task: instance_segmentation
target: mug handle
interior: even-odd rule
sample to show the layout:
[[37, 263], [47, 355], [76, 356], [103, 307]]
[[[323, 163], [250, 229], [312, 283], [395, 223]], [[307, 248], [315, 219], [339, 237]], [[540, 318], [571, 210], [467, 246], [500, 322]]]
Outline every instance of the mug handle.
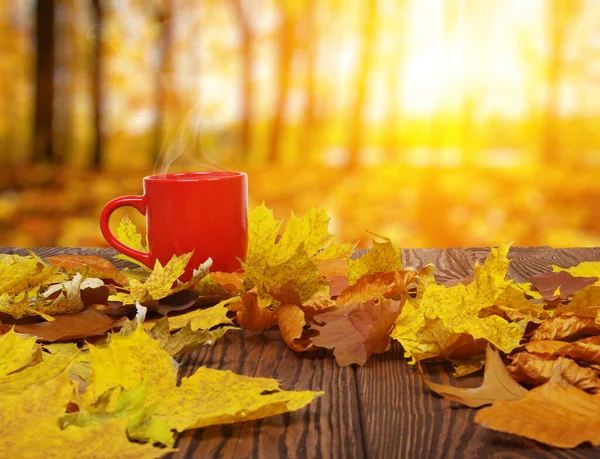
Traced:
[[151, 258], [150, 253], [140, 251], [132, 248], [126, 245], [115, 237], [111, 231], [109, 225], [109, 220], [112, 213], [118, 208], [128, 206], [133, 207], [139, 211], [142, 215], [146, 215], [146, 201], [145, 196], [124, 196], [114, 199], [106, 204], [100, 215], [100, 227], [103, 235], [109, 244], [122, 253], [140, 262], [151, 268]]

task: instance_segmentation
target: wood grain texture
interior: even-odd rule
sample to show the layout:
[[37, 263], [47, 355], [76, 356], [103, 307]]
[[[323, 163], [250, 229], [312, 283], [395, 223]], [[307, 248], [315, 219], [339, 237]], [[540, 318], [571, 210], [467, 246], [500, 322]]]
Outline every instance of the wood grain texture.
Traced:
[[[570, 450], [557, 450], [517, 436], [492, 431], [473, 424], [476, 411], [460, 407], [429, 392], [414, 369], [405, 362], [401, 346], [395, 342], [387, 353], [374, 355], [364, 367], [338, 367], [329, 352], [324, 351], [302, 354], [293, 353], [284, 344], [276, 330], [261, 332], [231, 332], [212, 346], [181, 356], [180, 376], [190, 375], [200, 366], [224, 369], [251, 376], [272, 377], [280, 381], [283, 389], [306, 390], [324, 390], [326, 395], [297, 412], [261, 420], [185, 432], [178, 441], [179, 452], [169, 456], [173, 458], [192, 457], [239, 457], [310, 458], [314, 457], [359, 458], [431, 458], [509, 457], [521, 458], [552, 457], [577, 458], [600, 457], [600, 448], [585, 446]], [[509, 275], [519, 281], [549, 270], [552, 264], [567, 267], [583, 261], [600, 261], [600, 248], [552, 249], [548, 247], [513, 247], [508, 254], [512, 261]], [[485, 248], [466, 248], [462, 249], [403, 249], [404, 264], [418, 268], [428, 263], [436, 264], [436, 279], [441, 282], [468, 277], [476, 260], [483, 260], [490, 250]], [[34, 250], [42, 256], [70, 253], [101, 256], [110, 259], [117, 253], [112, 249], [40, 248]], [[448, 365], [434, 364], [425, 366], [434, 381], [447, 383], [454, 380]], [[474, 375], [457, 383], [472, 387], [481, 383], [481, 375]], [[27, 253], [21, 249], [0, 248], [3, 253]], [[121, 268], [128, 263], [112, 259]], [[364, 254], [366, 250], [357, 250], [354, 257]]]

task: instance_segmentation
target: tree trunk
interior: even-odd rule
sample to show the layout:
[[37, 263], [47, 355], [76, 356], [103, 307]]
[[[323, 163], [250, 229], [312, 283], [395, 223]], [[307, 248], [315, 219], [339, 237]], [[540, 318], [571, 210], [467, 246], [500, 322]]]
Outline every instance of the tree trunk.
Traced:
[[317, 146], [315, 141], [316, 115], [316, 88], [317, 84], [315, 72], [317, 48], [317, 36], [315, 0], [307, 0], [307, 13], [304, 25], [304, 39], [306, 57], [305, 78], [306, 84], [302, 128], [299, 137], [298, 151], [301, 156], [305, 158], [309, 158], [312, 162], [317, 162], [318, 158]]
[[280, 160], [280, 150], [279, 145], [284, 128], [284, 119], [289, 91], [291, 76], [291, 66], [294, 48], [295, 30], [295, 20], [288, 14], [284, 13], [284, 17], [280, 32], [280, 43], [278, 69], [278, 74], [279, 78], [274, 118], [272, 126], [269, 148], [268, 161], [272, 165]]
[[232, 0], [239, 25], [239, 30], [241, 39], [242, 51], [241, 88], [241, 119], [240, 134], [241, 154], [242, 160], [247, 160], [250, 151], [251, 143], [251, 121], [253, 113], [253, 107], [252, 98], [253, 94], [252, 87], [252, 74], [253, 34], [243, 6], [243, 0]]
[[172, 71], [172, 0], [165, 0], [162, 9], [158, 11], [157, 20], [161, 27], [160, 46], [159, 44], [160, 62], [159, 69], [156, 76], [156, 117], [155, 133], [153, 150], [154, 162], [158, 159], [161, 153], [165, 133], [164, 130], [164, 121], [165, 115], [168, 111], [168, 91], [169, 77]]
[[53, 116], [54, 94], [54, 20], [55, 4], [54, 0], [37, 1], [36, 16], [36, 31], [37, 45], [36, 68], [36, 87], [33, 152], [32, 159], [36, 161], [50, 161], [54, 160], [53, 139]]
[[376, 36], [377, 19], [376, 0], [369, 0], [366, 3], [366, 16], [364, 20], [363, 35], [363, 51], [359, 69], [356, 93], [356, 99], [354, 105], [350, 123], [349, 156], [348, 166], [352, 168], [357, 166], [359, 162], [359, 152], [363, 145], [364, 123], [364, 107], [366, 99], [368, 78], [371, 65], [374, 44]]
[[102, 49], [102, 35], [104, 23], [104, 16], [103, 9], [101, 4], [102, 0], [92, 0], [93, 20], [93, 25], [95, 33], [93, 35], [93, 60], [91, 82], [92, 80], [93, 118], [94, 133], [95, 137], [92, 146], [92, 163], [95, 168], [101, 168], [102, 162], [102, 145], [103, 141], [102, 124], [102, 105], [103, 101], [102, 92], [102, 72], [103, 68]]

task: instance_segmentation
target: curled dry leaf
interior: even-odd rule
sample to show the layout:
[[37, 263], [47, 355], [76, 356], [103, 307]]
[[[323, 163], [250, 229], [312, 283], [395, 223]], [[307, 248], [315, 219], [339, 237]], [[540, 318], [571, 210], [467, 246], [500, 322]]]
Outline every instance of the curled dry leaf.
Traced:
[[527, 390], [517, 383], [511, 376], [507, 370], [498, 352], [493, 350], [488, 346], [486, 349], [486, 356], [483, 382], [481, 386], [476, 388], [462, 388], [433, 382], [423, 374], [421, 367], [419, 367], [425, 383], [429, 389], [441, 395], [445, 398], [465, 405], [471, 407], [478, 407], [490, 404], [498, 400], [520, 400], [527, 394]]
[[571, 313], [564, 313], [545, 321], [531, 334], [530, 341], [553, 340], [567, 339], [577, 335], [590, 335], [600, 333], [600, 324], [595, 323], [595, 318], [581, 316]]
[[564, 347], [570, 344], [567, 342], [555, 340], [543, 340], [541, 341], [531, 341], [523, 345], [523, 348], [528, 352], [539, 354], [547, 354], [554, 355], [559, 350]]
[[88, 278], [112, 279], [121, 285], [125, 285], [129, 282], [127, 276], [122, 273], [107, 259], [95, 256], [71, 255], [58, 255], [56, 256], [46, 257], [45, 261], [51, 265], [60, 267], [69, 273], [73, 274], [77, 272]]
[[557, 382], [551, 382], [531, 390], [521, 400], [513, 401], [497, 401], [490, 407], [486, 407], [478, 411], [475, 417], [475, 422], [490, 429], [522, 436], [559, 448], [572, 448], [585, 442], [589, 442], [595, 446], [600, 445], [600, 419], [597, 415], [600, 411], [600, 397], [570, 386], [565, 386]]
[[386, 273], [373, 273], [362, 276], [357, 282], [350, 286], [340, 293], [337, 299], [337, 304], [342, 306], [348, 304], [358, 302], [364, 302], [378, 298], [384, 298], [398, 300], [406, 295], [406, 287], [415, 279], [417, 272], [413, 270], [402, 270]]
[[294, 304], [281, 304], [276, 308], [274, 313], [283, 339], [289, 348], [295, 351], [300, 352], [310, 349], [313, 345], [307, 337], [303, 337], [304, 328], [306, 324], [306, 319], [304, 311], [298, 306]]
[[518, 353], [512, 357], [512, 362], [507, 368], [514, 379], [530, 386], [537, 386], [545, 383], [549, 381], [557, 366], [560, 366], [562, 378], [570, 384], [583, 390], [595, 392], [600, 388], [600, 380], [596, 372], [589, 368], [581, 367], [574, 361], [568, 358], [562, 357], [557, 357], [547, 354]]
[[585, 362], [589, 364], [600, 364], [600, 335], [596, 335], [588, 338], [582, 339], [574, 343], [565, 343], [566, 345], [555, 351], [555, 355], [567, 356], [579, 361]]
[[239, 309], [236, 314], [236, 321], [242, 328], [250, 330], [260, 330], [276, 324], [276, 319], [274, 313], [270, 308], [260, 308], [258, 294], [256, 290], [251, 290], [251, 291], [243, 293], [240, 300], [236, 304]]

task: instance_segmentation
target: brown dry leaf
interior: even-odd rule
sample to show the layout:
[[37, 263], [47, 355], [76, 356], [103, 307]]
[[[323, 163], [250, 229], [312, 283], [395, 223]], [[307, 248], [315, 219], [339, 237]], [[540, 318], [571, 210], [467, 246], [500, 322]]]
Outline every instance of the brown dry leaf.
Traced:
[[121, 285], [125, 285], [129, 282], [127, 276], [122, 273], [107, 259], [95, 256], [69, 255], [58, 255], [56, 256], [46, 257], [45, 261], [51, 265], [55, 266], [59, 266], [70, 274], [77, 272], [81, 273], [84, 277], [89, 278], [112, 279]]
[[579, 361], [582, 361], [591, 364], [600, 364], [600, 335], [596, 335], [578, 341], [573, 343], [565, 343], [565, 346], [555, 351], [555, 355], [567, 356]]
[[[586, 287], [595, 283], [598, 279], [597, 277], [576, 277], [565, 271], [545, 273], [534, 276], [529, 280], [535, 290], [536, 290], [547, 300], [551, 300], [557, 298], [566, 299], [570, 297], [576, 292]], [[559, 291], [559, 295], [555, 294]]]
[[591, 317], [585, 317], [570, 313], [564, 313], [545, 321], [534, 331], [530, 338], [530, 341], [552, 340], [557, 340], [569, 338], [576, 335], [590, 335], [600, 333], [600, 324], [595, 323], [595, 319]]
[[600, 396], [589, 394], [579, 389], [561, 384], [557, 382], [551, 382], [535, 388], [528, 392], [522, 400], [512, 401], [497, 401], [490, 407], [484, 408], [478, 411], [475, 417], [475, 422], [485, 427], [495, 430], [527, 437], [554, 447], [567, 448], [572, 448], [584, 442], [589, 442], [596, 446], [600, 445]]
[[552, 356], [548, 354], [518, 353], [512, 357], [512, 363], [506, 367], [515, 380], [531, 386], [537, 386], [545, 383], [549, 381], [557, 366], [560, 366], [562, 378], [574, 386], [586, 391], [596, 392], [600, 387], [600, 380], [595, 371], [589, 368], [581, 367], [574, 361], [568, 358]]
[[259, 304], [259, 299], [257, 291], [254, 288], [253, 290], [243, 293], [240, 300], [237, 304], [240, 309], [236, 312], [236, 321], [242, 328], [250, 330], [260, 330], [274, 325], [277, 323], [273, 310], [266, 308], [261, 308]]
[[492, 403], [497, 400], [519, 400], [526, 396], [527, 390], [517, 383], [511, 376], [507, 370], [498, 352], [493, 350], [488, 346], [486, 349], [486, 356], [483, 382], [481, 386], [476, 388], [464, 388], [436, 383], [430, 380], [422, 373], [424, 381], [428, 388], [447, 399], [463, 404], [470, 407], [478, 407]]
[[88, 309], [82, 312], [74, 314], [65, 314], [57, 316], [54, 321], [29, 324], [19, 324], [14, 327], [17, 332], [38, 337], [40, 341], [47, 342], [74, 340], [82, 339], [87, 337], [103, 335], [108, 331], [122, 326], [125, 321], [125, 317], [116, 321], [105, 314], [92, 309]]
[[570, 344], [567, 342], [555, 340], [543, 340], [541, 341], [531, 341], [523, 345], [526, 351], [529, 352], [539, 354], [547, 354], [554, 355], [560, 349]]
[[337, 299], [337, 304], [342, 306], [348, 304], [358, 302], [365, 302], [374, 299], [380, 298], [393, 299], [397, 300], [406, 295], [406, 287], [415, 279], [417, 272], [413, 270], [401, 270], [397, 271], [384, 273], [373, 273], [362, 276], [357, 282], [350, 286], [340, 293]]
[[289, 348], [295, 351], [300, 352], [308, 350], [313, 346], [308, 338], [302, 338], [304, 327], [306, 324], [306, 319], [304, 311], [298, 306], [294, 304], [281, 304], [276, 308], [274, 313], [283, 339]]
[[402, 307], [402, 302], [389, 300], [378, 301], [373, 300], [363, 303], [355, 303], [344, 306], [340, 306], [322, 314], [315, 315], [314, 319], [317, 324], [312, 327], [320, 333], [310, 339], [316, 346], [334, 350], [334, 355], [339, 365], [344, 366], [355, 363], [363, 365], [372, 354], [386, 351], [389, 347], [391, 331]]

